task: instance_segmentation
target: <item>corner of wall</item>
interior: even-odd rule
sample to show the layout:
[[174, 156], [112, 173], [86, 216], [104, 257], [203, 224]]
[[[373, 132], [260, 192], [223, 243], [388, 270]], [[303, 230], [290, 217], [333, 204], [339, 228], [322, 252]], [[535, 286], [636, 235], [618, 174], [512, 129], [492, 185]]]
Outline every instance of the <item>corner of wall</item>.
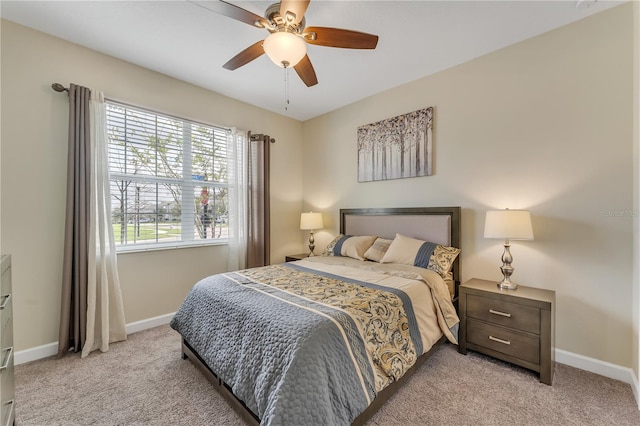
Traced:
[[638, 407], [640, 410], [640, 116], [640, 2], [634, 1], [633, 6], [633, 89], [633, 203], [634, 214], [633, 229], [633, 253], [632, 316], [632, 330], [633, 350], [632, 359], [633, 381], [632, 386]]
[[[1, 150], [2, 144], [2, 134], [0, 130], [0, 253], [3, 253], [2, 249], [1, 226], [1, 221], [2, 223], [1, 216], [2, 209], [1, 200], [2, 189], [1, 174], [2, 176], [1, 169], [1, 164], [2, 160], [1, 157], [2, 148]], [[0, 122], [2, 121], [1, 117], [2, 113], [1, 108], [2, 102], [1, 100], [2, 96], [1, 90], [2, 84], [0, 84]], [[1, 50], [1, 41], [2, 35], [1, 37], [2, 31], [1, 32], [2, 25], [2, 20], [0, 16], [0, 52]], [[1, 54], [0, 56], [0, 83], [2, 79], [1, 75], [2, 65]]]

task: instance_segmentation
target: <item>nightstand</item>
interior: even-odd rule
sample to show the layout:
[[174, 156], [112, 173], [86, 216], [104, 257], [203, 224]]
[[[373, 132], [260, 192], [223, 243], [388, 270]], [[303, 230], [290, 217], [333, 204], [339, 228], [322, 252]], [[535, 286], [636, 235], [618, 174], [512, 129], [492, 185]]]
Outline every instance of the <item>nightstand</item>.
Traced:
[[285, 262], [296, 261], [301, 260], [308, 257], [308, 253], [300, 253], [302, 254], [286, 255], [285, 258]]
[[471, 279], [460, 286], [459, 310], [460, 318], [459, 341], [459, 352], [465, 355], [469, 349], [539, 372], [541, 382], [551, 386], [554, 372], [555, 326], [555, 292], [520, 285], [516, 290], [501, 290], [494, 281]]

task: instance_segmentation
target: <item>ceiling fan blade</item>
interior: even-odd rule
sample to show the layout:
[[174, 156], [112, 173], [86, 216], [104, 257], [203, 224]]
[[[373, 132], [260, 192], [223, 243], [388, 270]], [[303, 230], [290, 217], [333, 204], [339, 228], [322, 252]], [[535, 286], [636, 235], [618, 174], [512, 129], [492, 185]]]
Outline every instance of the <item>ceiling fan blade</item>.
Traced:
[[305, 41], [311, 44], [330, 47], [361, 49], [375, 49], [379, 36], [350, 30], [324, 27], [308, 27], [304, 29]]
[[239, 53], [222, 66], [224, 68], [230, 70], [234, 70], [252, 61], [260, 56], [264, 54], [264, 50], [262, 46], [264, 40], [260, 40]]
[[239, 7], [221, 0], [219, 1], [207, 2], [207, 7], [197, 4], [202, 7], [236, 20], [246, 23], [253, 26], [266, 28], [270, 26], [269, 22], [265, 18]]
[[310, 2], [310, 0], [282, 0], [280, 4], [280, 16], [287, 21], [287, 17], [286, 13], [289, 12], [295, 15], [295, 17], [291, 23], [294, 24], [298, 24], [302, 20]]
[[294, 68], [298, 75], [308, 88], [309, 87], [316, 85], [318, 82], [314, 69], [307, 54]]

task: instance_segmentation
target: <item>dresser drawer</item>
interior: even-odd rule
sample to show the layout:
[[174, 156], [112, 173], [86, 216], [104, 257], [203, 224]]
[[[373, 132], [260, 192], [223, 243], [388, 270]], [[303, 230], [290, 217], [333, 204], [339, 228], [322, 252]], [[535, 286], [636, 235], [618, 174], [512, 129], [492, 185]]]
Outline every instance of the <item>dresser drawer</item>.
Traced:
[[477, 345], [536, 364], [540, 364], [540, 341], [539, 337], [530, 334], [485, 323], [471, 319], [467, 319], [466, 340], [470, 343]]
[[[11, 273], [10, 262], [5, 263], [10, 266], [2, 270], [0, 278], [0, 290], [1, 294], [8, 294], [12, 292], [11, 277]], [[5, 267], [4, 261], [2, 266]], [[5, 256], [2, 257], [5, 258]]]
[[14, 357], [13, 348], [6, 348], [0, 352], [0, 365], [4, 367], [0, 372], [0, 405], [3, 407], [15, 398], [14, 368]]
[[0, 416], [0, 425], [14, 425], [15, 411], [14, 353], [13, 342], [13, 303], [11, 279], [11, 257], [3, 254], [0, 258], [1, 271], [0, 280], [0, 325]]
[[2, 318], [4, 321], [4, 315], [9, 314], [9, 318], [6, 324], [3, 320], [4, 327], [3, 325], [2, 331], [0, 337], [0, 350], [3, 350], [9, 347], [13, 346], [13, 324], [10, 312], [2, 312]]
[[10, 294], [0, 295], [0, 313], [0, 335], [1, 333], [0, 342], [4, 347], [7, 337], [5, 337], [5, 330], [11, 325], [12, 321], [12, 298]]
[[14, 405], [15, 407], [15, 400], [10, 400], [5, 402], [5, 401], [1, 402], [0, 409], [0, 413], [2, 414], [1, 425], [13, 425], [15, 420]]
[[537, 308], [504, 301], [491, 299], [479, 296], [472, 295], [468, 295], [467, 300], [466, 315], [471, 318], [479, 319], [483, 321], [508, 327], [536, 334], [540, 334], [540, 310]]

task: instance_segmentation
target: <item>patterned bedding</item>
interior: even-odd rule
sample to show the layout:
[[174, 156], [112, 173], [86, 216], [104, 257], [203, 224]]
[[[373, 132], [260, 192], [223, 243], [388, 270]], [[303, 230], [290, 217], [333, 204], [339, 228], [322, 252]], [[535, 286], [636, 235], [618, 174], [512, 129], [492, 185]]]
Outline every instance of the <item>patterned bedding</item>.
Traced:
[[458, 318], [451, 303], [448, 288], [438, 274], [419, 268], [395, 265], [382, 265], [345, 258], [316, 257], [300, 261], [216, 275], [204, 279], [194, 286], [170, 323], [245, 404], [267, 425], [316, 424], [342, 425], [351, 423], [371, 402], [379, 391], [402, 376], [444, 333], [451, 342], [456, 343]]

